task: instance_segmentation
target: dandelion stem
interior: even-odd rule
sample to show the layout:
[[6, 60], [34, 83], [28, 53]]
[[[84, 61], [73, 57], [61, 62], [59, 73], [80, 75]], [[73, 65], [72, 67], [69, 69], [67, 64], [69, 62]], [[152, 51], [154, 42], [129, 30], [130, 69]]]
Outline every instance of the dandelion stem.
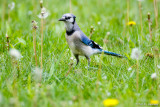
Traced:
[[[127, 12], [126, 23], [130, 22], [129, 21], [129, 0], [127, 0]], [[129, 27], [127, 27], [127, 36], [128, 42], [130, 38], [129, 35]]]
[[154, 57], [155, 55], [154, 59], [155, 71], [156, 75], [157, 73], [157, 79], [156, 77], [157, 81], [157, 89], [158, 93], [157, 91], [158, 95], [158, 99], [160, 100], [160, 91], [159, 84], [160, 86], [159, 81], [159, 72], [157, 67], [158, 63], [159, 55], [159, 51], [158, 53], [159, 49], [157, 48], [155, 48], [154, 51]]
[[36, 66], [38, 66], [37, 61], [36, 48], [36, 30], [35, 28], [34, 32], [33, 36], [34, 34], [33, 39], [33, 44], [34, 48], [35, 58]]
[[136, 87], [138, 93], [139, 87], [139, 67], [138, 63], [139, 65], [139, 60], [137, 58], [136, 62], [137, 60], [137, 69], [136, 80], [136, 84], [137, 86]]
[[69, 69], [65, 76], [67, 77], [67, 76], [70, 72], [73, 66], [73, 62], [71, 62]]
[[156, 25], [156, 29], [158, 29], [158, 11], [157, 0], [153, 0], [154, 8], [155, 17]]
[[8, 34], [6, 34], [7, 42], [7, 47], [9, 53], [9, 38]]
[[143, 30], [142, 19], [142, 8], [141, 1], [139, 1], [139, 12], [140, 18], [141, 30], [141, 37], [142, 35]]
[[149, 28], [150, 40], [152, 43], [152, 30], [151, 25], [152, 23], [150, 17], [150, 13], [148, 13], [148, 22]]
[[[43, 61], [42, 63], [43, 59], [43, 18], [41, 18], [41, 70], [43, 67]], [[43, 17], [43, 14], [42, 15]]]

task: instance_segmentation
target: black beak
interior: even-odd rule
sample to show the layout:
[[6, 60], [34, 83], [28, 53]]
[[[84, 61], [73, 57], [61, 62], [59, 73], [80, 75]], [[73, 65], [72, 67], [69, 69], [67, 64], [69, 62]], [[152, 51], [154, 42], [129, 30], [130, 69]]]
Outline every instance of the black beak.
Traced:
[[57, 21], [65, 21], [65, 18], [61, 18]]

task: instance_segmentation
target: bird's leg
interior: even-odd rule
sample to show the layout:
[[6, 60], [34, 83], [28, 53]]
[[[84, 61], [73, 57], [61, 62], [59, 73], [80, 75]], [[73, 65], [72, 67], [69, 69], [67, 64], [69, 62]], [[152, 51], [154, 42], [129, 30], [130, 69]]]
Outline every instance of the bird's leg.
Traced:
[[75, 57], [77, 62], [75, 68], [74, 66], [73, 71], [78, 64], [79, 62], [79, 55], [75, 54], [74, 55]]
[[76, 65], [77, 66], [79, 62], [79, 57], [76, 53], [74, 56], [75, 56], [77, 62]]
[[90, 62], [91, 60], [89, 56], [85, 56], [88, 61], [88, 70], [90, 66]]

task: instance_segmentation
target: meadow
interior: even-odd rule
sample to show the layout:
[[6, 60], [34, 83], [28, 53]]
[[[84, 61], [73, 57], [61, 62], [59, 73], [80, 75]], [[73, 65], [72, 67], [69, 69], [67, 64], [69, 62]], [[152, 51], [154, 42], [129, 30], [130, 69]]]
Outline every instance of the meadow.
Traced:
[[[160, 19], [159, 15], [160, 9], [160, 0], [80, 0], [43, 0], [43, 6], [48, 10], [48, 15], [45, 19], [37, 17], [41, 12], [40, 1], [36, 0], [0, 0], [0, 14], [1, 18], [0, 23], [1, 24], [0, 29], [0, 107], [71, 107], [105, 107], [104, 100], [109, 99], [115, 99], [119, 102], [114, 106], [121, 107], [151, 106], [155, 105], [158, 106], [158, 100], [160, 103], [160, 80], [159, 76], [160, 66], [160, 40], [160, 27], [159, 29]], [[61, 15], [71, 12], [76, 16], [76, 22], [85, 34], [100, 45], [106, 50], [124, 55], [128, 58], [120, 58], [104, 55], [105, 54], [91, 56], [91, 60], [90, 69], [87, 68], [87, 61], [84, 57], [80, 57], [80, 64], [74, 69], [72, 68], [76, 65], [76, 61], [70, 50], [65, 38], [65, 25], [57, 20], [63, 16]], [[138, 49], [138, 59], [131, 58], [133, 49]], [[33, 28], [32, 21], [38, 22], [36, 25], [37, 29]], [[41, 48], [43, 43], [43, 57], [41, 57]], [[15, 53], [11, 53], [13, 49], [17, 49]], [[37, 63], [36, 65], [35, 54], [37, 57]], [[43, 32], [43, 42], [41, 37]], [[41, 58], [43, 62], [41, 67]], [[18, 53], [18, 59], [16, 57]]]

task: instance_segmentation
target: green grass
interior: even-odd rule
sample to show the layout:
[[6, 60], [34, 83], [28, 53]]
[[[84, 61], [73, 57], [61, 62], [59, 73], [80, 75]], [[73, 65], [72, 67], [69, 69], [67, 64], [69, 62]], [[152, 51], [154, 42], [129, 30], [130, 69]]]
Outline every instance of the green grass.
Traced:
[[[149, 105], [150, 100], [154, 99], [158, 100], [157, 80], [151, 80], [151, 74], [160, 70], [156, 67], [160, 63], [160, 59], [147, 57], [145, 53], [150, 53], [154, 54], [154, 48], [160, 48], [160, 29], [155, 29], [156, 24], [155, 20], [153, 0], [144, 0], [142, 3], [143, 32], [141, 35], [140, 26], [140, 20], [138, 6], [138, 1], [134, 0], [130, 0], [129, 19], [136, 22], [136, 26], [126, 26], [127, 8], [127, 4], [125, 0], [72, 0], [72, 11], [75, 16], [76, 14], [76, 20], [82, 31], [88, 36], [92, 25], [95, 29], [91, 39], [95, 41], [105, 49], [114, 52], [119, 53], [128, 57], [128, 59], [122, 59], [110, 56], [100, 55], [91, 56], [91, 67], [89, 71], [87, 68], [87, 61], [84, 57], [80, 57], [80, 63], [75, 69], [71, 71], [67, 77], [65, 76], [69, 69], [71, 61], [70, 58], [73, 57], [65, 39], [65, 31], [63, 23], [58, 22], [58, 19], [65, 13], [69, 13], [69, 0], [44, 0], [44, 6], [49, 10], [50, 14], [45, 20], [43, 50], [43, 71], [41, 83], [37, 83], [34, 79], [34, 75], [35, 63], [33, 45], [33, 35], [31, 21], [36, 19], [39, 27], [37, 31], [37, 54], [38, 64], [40, 68], [41, 33], [40, 32], [40, 20], [37, 16], [40, 12], [39, 2], [35, 0], [31, 1], [14, 0], [15, 4], [15, 8], [10, 13], [10, 18], [8, 21], [8, 4], [12, 2], [11, 0], [7, 1], [3, 1], [1, 0], [0, 15], [2, 17], [0, 30], [0, 97], [1, 95], [0, 104], [1, 107], [14, 106], [23, 106], [27, 107], [34, 106], [39, 106], [46, 107], [44, 106], [66, 107], [70, 106], [73, 107], [77, 106], [92, 107], [96, 107], [98, 106], [103, 107], [103, 100], [109, 98], [114, 98], [119, 100], [118, 107], [133, 107], [144, 104]], [[130, 58], [131, 52], [134, 47], [139, 47], [142, 51], [143, 58], [139, 62], [139, 92], [136, 91], [136, 61]], [[19, 50], [23, 57], [15, 63], [8, 53], [5, 34], [8, 34], [10, 42], [10, 48], [15, 48]], [[147, 15], [149, 11], [151, 14], [153, 32], [153, 39], [152, 43], [150, 42]], [[127, 40], [127, 31], [130, 38], [130, 41]], [[132, 66], [134, 66], [131, 71], [126, 70]], [[105, 37], [108, 41], [106, 44], [103, 41]], [[27, 15], [29, 11], [33, 11], [31, 15]], [[107, 36], [107, 32], [111, 32], [109, 36]], [[98, 22], [102, 22], [99, 26]], [[74, 59], [74, 67], [76, 63]], [[157, 19], [160, 23], [160, 18]], [[160, 3], [158, 0], [158, 6]]]

